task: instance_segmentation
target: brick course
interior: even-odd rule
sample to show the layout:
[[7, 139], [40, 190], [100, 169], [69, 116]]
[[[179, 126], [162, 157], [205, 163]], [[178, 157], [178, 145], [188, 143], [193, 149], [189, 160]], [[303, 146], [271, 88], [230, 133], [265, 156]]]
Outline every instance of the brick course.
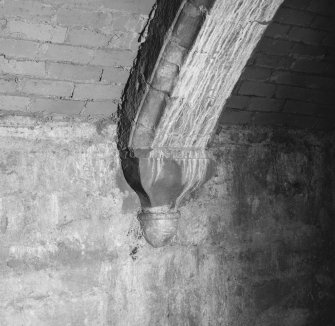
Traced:
[[20, 90], [22, 93], [39, 95], [47, 97], [70, 97], [73, 91], [74, 86], [72, 82], [56, 81], [40, 80], [28, 79], [24, 79], [20, 84]]
[[56, 99], [36, 98], [33, 102], [28, 109], [29, 112], [40, 113], [50, 113], [67, 114], [71, 115], [76, 114], [80, 114], [84, 110], [85, 102], [83, 101], [64, 100]]
[[5, 35], [6, 36], [15, 38], [19, 36], [21, 38], [31, 40], [35, 40], [47, 42], [63, 43], [65, 39], [67, 31], [67, 28], [62, 27], [58, 26], [55, 27], [49, 24], [32, 23], [21, 21], [12, 20], [7, 23], [6, 28], [1, 31], [1, 35]]
[[0, 56], [0, 74], [26, 75], [36, 76], [39, 77], [43, 77], [45, 74], [45, 62], [23, 61], [9, 60], [5, 58], [2, 56]]
[[87, 84], [77, 84], [74, 90], [73, 97], [74, 99], [81, 100], [111, 100], [120, 98], [123, 87], [118, 85], [107, 85]]
[[7, 111], [26, 111], [27, 108], [30, 102], [30, 98], [29, 97], [17, 96], [4, 95], [0, 95], [0, 110]]
[[[57, 79], [71, 81], [81, 81], [94, 82], [98, 82], [102, 73], [103, 68], [94, 66], [78, 65], [67, 63], [62, 63], [46, 62], [46, 77], [53, 79]], [[120, 80], [121, 83], [125, 82], [125, 80]]]

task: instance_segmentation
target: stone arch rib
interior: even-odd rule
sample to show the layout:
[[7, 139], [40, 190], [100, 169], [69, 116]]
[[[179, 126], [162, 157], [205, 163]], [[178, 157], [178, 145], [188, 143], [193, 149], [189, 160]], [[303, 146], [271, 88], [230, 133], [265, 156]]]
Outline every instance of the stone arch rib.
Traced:
[[[130, 185], [136, 180], [136, 190], [142, 202], [142, 212], [139, 216], [146, 239], [154, 246], [164, 245], [172, 239], [177, 227], [177, 209], [183, 197], [206, 180], [209, 163], [205, 150], [223, 107], [259, 40], [283, 0], [186, 0], [182, 1], [158, 0], [155, 14], [150, 24], [147, 39], [140, 50], [139, 55], [124, 93], [123, 103], [119, 113], [119, 146], [123, 170]], [[131, 170], [132, 176], [127, 175]]]

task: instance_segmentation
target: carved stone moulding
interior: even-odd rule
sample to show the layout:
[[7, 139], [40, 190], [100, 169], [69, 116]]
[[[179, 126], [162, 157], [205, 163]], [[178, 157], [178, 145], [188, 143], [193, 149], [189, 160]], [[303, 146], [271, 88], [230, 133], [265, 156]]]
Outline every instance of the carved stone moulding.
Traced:
[[141, 210], [138, 216], [143, 232], [144, 236], [148, 243], [155, 247], [160, 247], [171, 243], [178, 227], [178, 222], [180, 215], [178, 209], [179, 205], [183, 198], [202, 184], [208, 177], [208, 167], [211, 160], [203, 155], [193, 151], [182, 155], [175, 153], [170, 156], [161, 153], [157, 156], [157, 151], [136, 151], [134, 152], [124, 152], [121, 156], [122, 168], [126, 179], [128, 183], [137, 194], [141, 203]]

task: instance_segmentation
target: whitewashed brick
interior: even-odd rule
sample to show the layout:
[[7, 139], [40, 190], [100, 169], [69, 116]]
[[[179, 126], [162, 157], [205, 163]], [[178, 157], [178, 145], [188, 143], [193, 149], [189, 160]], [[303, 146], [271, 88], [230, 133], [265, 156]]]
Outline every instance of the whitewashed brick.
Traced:
[[66, 39], [66, 43], [68, 43], [72, 45], [77, 45], [91, 47], [100, 47], [107, 46], [109, 39], [106, 35], [93, 31], [83, 28], [81, 29], [71, 29], [68, 34]]
[[88, 102], [86, 106], [84, 111], [81, 113], [84, 115], [103, 115], [108, 116], [113, 114], [116, 113], [118, 105], [115, 102], [111, 101], [94, 101], [92, 102]]
[[11, 77], [5, 77], [0, 79], [0, 93], [15, 93], [18, 87], [17, 81], [15, 78]]
[[138, 40], [139, 34], [134, 33], [130, 32], [115, 32], [111, 38], [109, 43], [108, 46], [109, 48], [118, 49], [122, 49], [127, 50], [136, 51], [138, 47]]
[[53, 99], [46, 99], [43, 98], [39, 99], [35, 99], [33, 103], [30, 105], [29, 110], [31, 112], [52, 113], [72, 115], [73, 114], [79, 114], [84, 108], [84, 102], [80, 101], [65, 100]]
[[96, 100], [105, 100], [118, 99], [120, 98], [123, 87], [123, 86], [115, 85], [111, 85], [89, 84], [77, 84], [75, 87], [73, 98], [79, 100], [91, 99]]
[[45, 62], [24, 61], [8, 60], [2, 56], [0, 56], [0, 73], [12, 74], [21, 75], [29, 75], [34, 76], [41, 77], [45, 76]]
[[45, 44], [43, 51], [39, 54], [39, 58], [43, 60], [59, 61], [64, 62], [70, 62], [82, 64], [88, 64], [92, 59], [94, 55], [94, 50], [78, 47], [64, 45], [54, 44]]
[[23, 1], [5, 0], [4, 1], [3, 9], [1, 13], [0, 11], [0, 16], [9, 17], [18, 17], [28, 19], [31, 21], [50, 21], [55, 14], [55, 8], [48, 4], [43, 4], [38, 1], [33, 1], [27, 0]]
[[94, 55], [94, 58], [92, 59], [90, 63], [94, 65], [97, 65], [113, 67], [131, 67], [136, 56], [136, 53], [130, 51], [114, 50], [107, 51], [101, 50], [97, 50]]
[[8, 39], [0, 38], [0, 53], [6, 56], [16, 58], [25, 58], [34, 59], [37, 55], [39, 51], [39, 44], [35, 42], [22, 40]]
[[102, 81], [111, 83], [124, 84], [125, 84], [129, 77], [129, 73], [128, 71], [121, 68], [105, 67], [103, 69]]
[[0, 110], [9, 111], [25, 111], [27, 108], [30, 102], [30, 98], [26, 97], [17, 96], [1, 95], [0, 96]]
[[28, 79], [24, 79], [21, 83], [20, 87], [22, 92], [28, 94], [40, 95], [48, 97], [48, 96], [69, 97], [71, 96], [73, 89], [73, 84], [69, 82], [57, 81], [44, 80]]
[[18, 37], [26, 39], [44, 41], [52, 42], [57, 43], [63, 43], [65, 40], [67, 28], [58, 26], [52, 26], [48, 24], [33, 23], [20, 21], [9, 21], [4, 32], [6, 34], [10, 36]]
[[89, 11], [77, 9], [62, 8], [57, 11], [57, 24], [65, 26], [77, 26], [84, 27], [99, 28], [110, 25], [112, 21], [112, 15], [107, 13], [96, 11]]
[[66, 80], [80, 81], [95, 82], [99, 81], [102, 71], [102, 68], [94, 66], [80, 65], [68, 64], [64, 63], [60, 63], [46, 62], [47, 78]]

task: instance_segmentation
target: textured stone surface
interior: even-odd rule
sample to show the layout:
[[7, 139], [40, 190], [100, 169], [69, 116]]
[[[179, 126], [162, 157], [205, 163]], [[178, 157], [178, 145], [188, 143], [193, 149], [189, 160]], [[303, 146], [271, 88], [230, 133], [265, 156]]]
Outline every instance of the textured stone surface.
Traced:
[[[229, 97], [247, 62], [262, 36], [267, 26], [284, 0], [268, 1], [249, 0], [243, 2], [229, 1], [207, 1], [205, 7], [198, 2], [199, 8], [186, 4], [171, 34], [178, 44], [189, 49], [188, 57], [181, 66], [179, 74], [157, 127], [152, 147], [157, 148], [170, 147], [205, 148], [214, 130], [223, 107]], [[252, 92], [271, 95], [276, 88], [271, 85], [257, 85], [250, 90], [250, 85], [246, 94]]]
[[[152, 142], [152, 136], [151, 129], [157, 125], [165, 105], [165, 100], [167, 94], [150, 87], [153, 78], [155, 74], [157, 60], [160, 61], [160, 53], [164, 52], [163, 47], [169, 43], [167, 34], [175, 22], [176, 17], [182, 4], [182, 0], [159, 0], [154, 15], [150, 17], [146, 39], [139, 50], [136, 62], [124, 91], [124, 98], [122, 103], [122, 107], [119, 112], [119, 143], [118, 145], [120, 149], [127, 149], [129, 143], [132, 138], [133, 129], [132, 127], [133, 121], [137, 121], [141, 110], [142, 102], [146, 110], [142, 110], [143, 119], [139, 118], [142, 122], [138, 124], [138, 133], [140, 136], [135, 139], [140, 143], [147, 144]], [[173, 81], [168, 78], [166, 81], [169, 87]], [[178, 47], [176, 53], [182, 52], [182, 48]], [[170, 77], [175, 77], [173, 73]], [[185, 49], [184, 54], [188, 51]]]
[[178, 233], [171, 246], [154, 250], [143, 240], [136, 217], [140, 201], [123, 179], [115, 139], [115, 125], [106, 122], [74, 119], [43, 120], [21, 117], [2, 117], [0, 121], [0, 324], [4, 326], [122, 325], [169, 325], [173, 326], [196, 325], [212, 326], [227, 325], [231, 326], [258, 325], [266, 326], [331, 325], [335, 322], [331, 309], [334, 305], [334, 268], [332, 261], [334, 250], [334, 165], [335, 155], [331, 135], [312, 135], [305, 132], [234, 127], [219, 130], [210, 149], [217, 161], [216, 174], [202, 187], [182, 202]]

